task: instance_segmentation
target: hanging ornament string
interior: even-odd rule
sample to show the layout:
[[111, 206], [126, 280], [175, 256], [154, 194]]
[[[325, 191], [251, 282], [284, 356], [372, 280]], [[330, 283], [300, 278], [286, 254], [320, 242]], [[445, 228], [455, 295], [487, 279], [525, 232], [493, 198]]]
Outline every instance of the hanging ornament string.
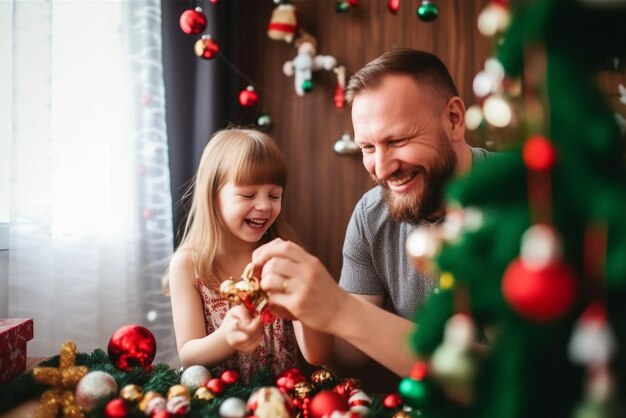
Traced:
[[[291, 108], [298, 107], [303, 107], [306, 105], [310, 105], [310, 103], [305, 103], [299, 100], [290, 100], [278, 95], [274, 94], [272, 90], [256, 82], [250, 77], [242, 71], [220, 51], [216, 54], [229, 68], [248, 83], [253, 86], [256, 90], [261, 92], [270, 99], [280, 104], [288, 106]], [[317, 105], [317, 102], [327, 101], [325, 96], [321, 96], [312, 102]]]

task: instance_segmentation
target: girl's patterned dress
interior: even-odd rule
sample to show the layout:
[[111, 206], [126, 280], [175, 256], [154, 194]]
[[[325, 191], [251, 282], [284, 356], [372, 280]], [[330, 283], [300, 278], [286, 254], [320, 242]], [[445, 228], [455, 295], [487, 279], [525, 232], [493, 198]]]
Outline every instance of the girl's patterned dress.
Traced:
[[[297, 343], [291, 321], [277, 318], [274, 322], [263, 326], [263, 333], [260, 344], [253, 352], [248, 354], [240, 352], [236, 353], [220, 365], [213, 368], [211, 372], [218, 375], [226, 369], [233, 369], [239, 371], [241, 377], [246, 384], [254, 372], [259, 369], [265, 367], [275, 375], [289, 368], [297, 367]], [[229, 308], [228, 302], [223, 299], [220, 294], [208, 288], [203, 282], [196, 272], [196, 288], [203, 299], [207, 336], [220, 327]]]

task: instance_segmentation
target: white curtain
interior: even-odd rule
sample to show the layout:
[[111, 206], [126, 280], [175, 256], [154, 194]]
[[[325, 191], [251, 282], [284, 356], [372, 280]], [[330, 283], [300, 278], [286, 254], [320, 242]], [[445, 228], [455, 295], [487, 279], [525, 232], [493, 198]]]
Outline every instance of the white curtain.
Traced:
[[76, 342], [79, 351], [90, 352], [97, 347], [105, 349], [114, 330], [128, 324], [141, 324], [150, 329], [157, 339], [157, 362], [176, 363], [169, 300], [160, 293], [160, 278], [173, 249], [171, 208], [161, 51], [161, 13], [159, 0], [80, 0], [15, 1], [12, 6], [12, 108], [10, 230], [8, 274], [8, 313], [11, 318], [34, 318], [35, 338], [28, 345], [28, 356], [50, 356], [58, 353], [61, 344], [69, 339]]

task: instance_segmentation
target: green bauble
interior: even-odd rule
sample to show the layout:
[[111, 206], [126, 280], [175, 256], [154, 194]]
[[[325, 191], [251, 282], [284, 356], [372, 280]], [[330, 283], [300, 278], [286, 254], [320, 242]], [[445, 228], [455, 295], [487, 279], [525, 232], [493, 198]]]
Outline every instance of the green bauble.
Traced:
[[267, 132], [271, 130], [272, 128], [272, 120], [269, 114], [265, 113], [261, 113], [257, 119], [257, 124], [262, 131]]
[[308, 79], [303, 81], [301, 86], [303, 91], [306, 93], [308, 93], [312, 91], [313, 87], [313, 81], [310, 79]]
[[427, 380], [418, 380], [407, 377], [402, 379], [399, 385], [399, 392], [406, 404], [414, 408], [422, 408], [428, 406], [431, 400], [433, 391], [432, 384]]
[[436, 19], [439, 13], [439, 8], [428, 0], [424, 0], [420, 6], [417, 10], [417, 14], [419, 19], [425, 22], [430, 22]]
[[350, 3], [349, 5], [348, 1], [337, 1], [335, 8], [337, 13], [342, 14], [346, 13], [349, 9], [350, 7]]

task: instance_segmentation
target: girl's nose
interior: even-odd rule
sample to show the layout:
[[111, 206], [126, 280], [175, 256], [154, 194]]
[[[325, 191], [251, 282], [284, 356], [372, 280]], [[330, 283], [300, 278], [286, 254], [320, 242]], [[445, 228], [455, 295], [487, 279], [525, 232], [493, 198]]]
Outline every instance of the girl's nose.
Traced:
[[270, 200], [268, 196], [260, 196], [256, 199], [255, 204], [255, 208], [260, 211], [266, 211], [270, 209], [271, 208], [271, 204]]

